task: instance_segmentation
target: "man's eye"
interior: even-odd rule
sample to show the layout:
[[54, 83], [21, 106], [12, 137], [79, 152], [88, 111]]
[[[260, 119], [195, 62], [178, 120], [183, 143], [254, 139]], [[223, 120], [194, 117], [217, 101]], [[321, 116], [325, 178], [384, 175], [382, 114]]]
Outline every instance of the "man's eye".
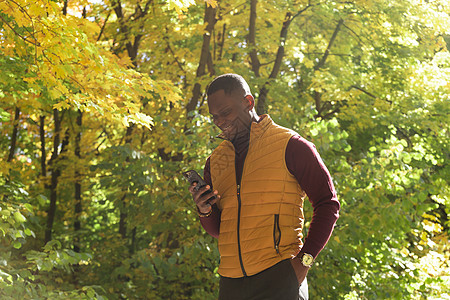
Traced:
[[221, 115], [223, 116], [226, 116], [230, 114], [231, 111], [225, 111], [224, 113], [223, 111]]

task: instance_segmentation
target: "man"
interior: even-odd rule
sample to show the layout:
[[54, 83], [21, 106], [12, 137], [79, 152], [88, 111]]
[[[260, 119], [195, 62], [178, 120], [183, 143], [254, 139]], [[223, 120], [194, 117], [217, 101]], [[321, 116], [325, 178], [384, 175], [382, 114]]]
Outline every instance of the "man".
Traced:
[[[204, 175], [207, 186], [195, 191], [195, 182], [189, 189], [197, 206], [202, 226], [211, 235], [218, 238], [219, 249], [221, 260], [219, 268], [220, 280], [219, 299], [308, 299], [308, 290], [306, 276], [315, 258], [328, 241], [338, 216], [340, 205], [329, 173], [312, 143], [307, 141], [294, 132], [275, 124], [268, 115], [258, 116], [255, 110], [255, 102], [248, 85], [241, 76], [234, 74], [224, 74], [213, 80], [207, 90], [209, 111], [215, 123], [223, 132], [218, 136], [225, 139], [213, 152], [205, 164]], [[303, 201], [306, 195], [312, 204], [314, 211], [308, 234], [303, 245], [302, 238], [302, 230], [304, 222], [303, 209]], [[214, 191], [208, 192], [211, 187]]]

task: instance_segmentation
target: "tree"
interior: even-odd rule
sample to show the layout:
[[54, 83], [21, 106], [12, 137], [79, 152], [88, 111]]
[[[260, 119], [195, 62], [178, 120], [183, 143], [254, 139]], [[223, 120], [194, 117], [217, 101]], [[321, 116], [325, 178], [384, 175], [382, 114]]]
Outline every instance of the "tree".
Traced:
[[[0, 294], [4, 298], [83, 298], [216, 299], [218, 284], [217, 264], [219, 257], [214, 239], [203, 232], [180, 172], [188, 168], [201, 169], [212, 148], [217, 147], [216, 131], [208, 115], [204, 88], [215, 75], [234, 71], [247, 78], [259, 106], [259, 113], [268, 112], [278, 124], [289, 127], [314, 142], [333, 177], [343, 207], [334, 234], [309, 273], [311, 298], [356, 299], [439, 297], [448, 293], [449, 254], [448, 241], [450, 208], [448, 182], [448, 83], [450, 64], [448, 29], [450, 8], [445, 1], [424, 2], [375, 0], [338, 2], [320, 1], [198, 1], [70, 1], [58, 2], [18, 0], [0, 2], [0, 121], [1, 189], [0, 216]], [[312, 213], [306, 204], [307, 220]]]

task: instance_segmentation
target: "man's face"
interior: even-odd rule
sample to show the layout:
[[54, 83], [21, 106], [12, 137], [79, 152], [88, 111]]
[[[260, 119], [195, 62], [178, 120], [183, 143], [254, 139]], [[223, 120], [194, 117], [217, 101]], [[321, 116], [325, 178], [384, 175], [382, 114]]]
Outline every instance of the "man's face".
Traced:
[[209, 96], [208, 97], [208, 101], [209, 111], [212, 116], [215, 125], [221, 129], [226, 139], [230, 140], [234, 140], [236, 137], [246, 133], [249, 129], [252, 121], [249, 111], [252, 108], [249, 101], [239, 92], [234, 92], [229, 95], [225, 94], [224, 90], [219, 90]]

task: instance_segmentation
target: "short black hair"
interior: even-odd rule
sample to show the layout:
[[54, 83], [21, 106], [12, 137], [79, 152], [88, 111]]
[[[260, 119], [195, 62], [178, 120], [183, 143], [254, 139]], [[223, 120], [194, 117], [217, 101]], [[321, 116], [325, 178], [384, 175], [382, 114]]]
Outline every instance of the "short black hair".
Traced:
[[208, 85], [207, 90], [207, 95], [209, 96], [216, 92], [220, 90], [224, 90], [225, 94], [229, 95], [236, 91], [241, 91], [245, 94], [243, 96], [251, 95], [250, 89], [247, 83], [243, 77], [237, 74], [229, 73], [228, 74], [224, 74], [217, 77]]

